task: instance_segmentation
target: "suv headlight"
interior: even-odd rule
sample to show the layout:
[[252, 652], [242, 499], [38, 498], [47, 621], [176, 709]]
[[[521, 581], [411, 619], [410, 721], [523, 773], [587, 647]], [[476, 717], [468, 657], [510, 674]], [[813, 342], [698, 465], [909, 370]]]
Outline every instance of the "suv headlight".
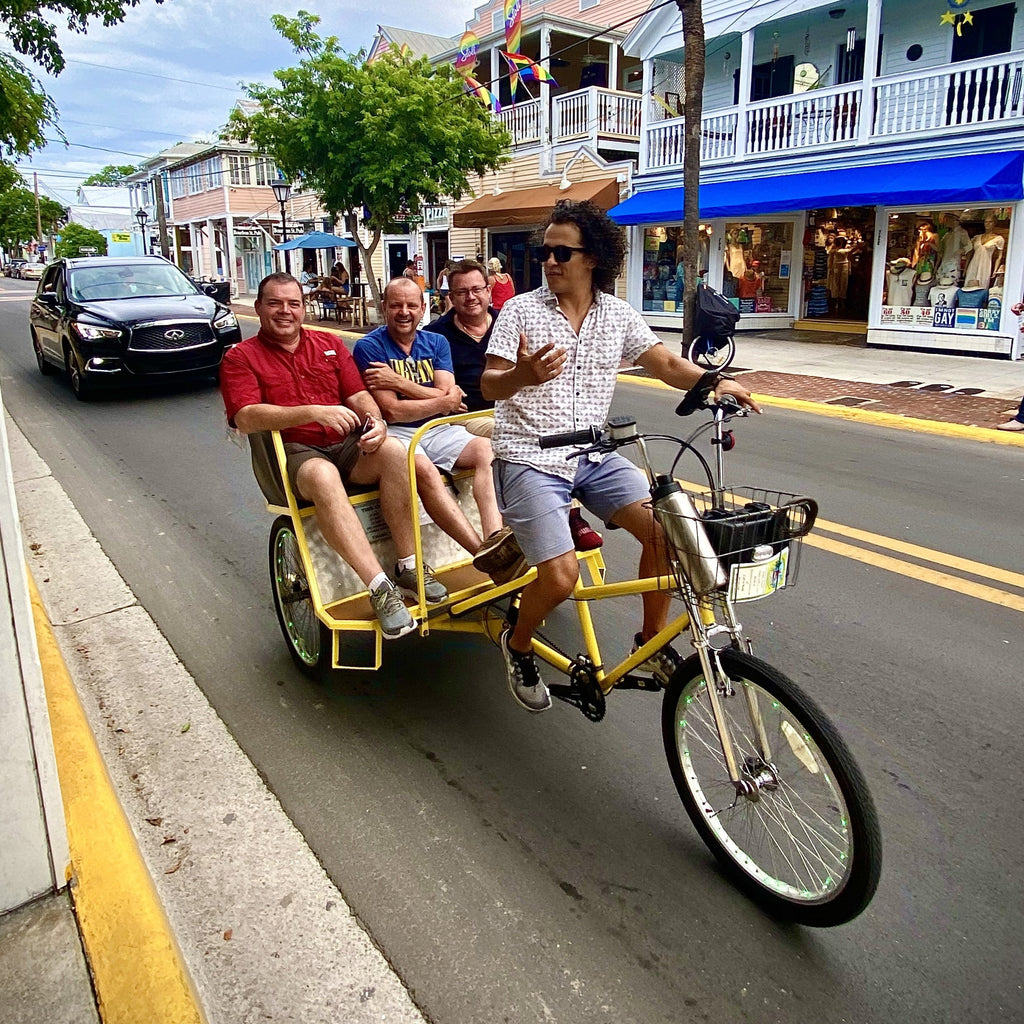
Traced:
[[122, 331], [114, 328], [104, 328], [78, 322], [74, 322], [74, 327], [77, 333], [85, 340], [95, 341], [95, 340], [120, 338], [122, 335]]
[[214, 329], [220, 331], [236, 328], [238, 324], [237, 320], [233, 312], [229, 310], [225, 311], [213, 319], [213, 325]]

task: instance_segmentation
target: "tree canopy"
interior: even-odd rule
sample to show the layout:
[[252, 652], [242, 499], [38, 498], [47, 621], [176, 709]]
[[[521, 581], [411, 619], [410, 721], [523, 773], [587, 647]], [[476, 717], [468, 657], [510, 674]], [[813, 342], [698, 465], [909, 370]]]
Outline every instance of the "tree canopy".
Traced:
[[61, 231], [61, 237], [55, 246], [55, 254], [59, 257], [74, 257], [80, 255], [82, 247], [92, 247], [96, 249], [96, 255], [107, 255], [107, 240], [103, 234], [95, 230], [76, 223], [69, 223]]
[[135, 172], [138, 168], [132, 165], [107, 165], [82, 181], [82, 186], [116, 186], [123, 185], [126, 178]]
[[[36, 238], [37, 234], [36, 203], [35, 195], [28, 189], [17, 187], [6, 190], [0, 196], [0, 243], [10, 253], [22, 244]], [[58, 203], [44, 196], [39, 196], [40, 218], [44, 234], [53, 230], [64, 215], [64, 208]]]
[[[65, 68], [65, 62], [58, 38], [58, 29], [63, 25], [71, 32], [84, 33], [90, 21], [100, 21], [108, 27], [123, 21], [127, 10], [139, 4], [143, 0], [0, 0], [0, 20], [3, 32], [16, 54], [26, 57], [56, 76]], [[24, 155], [45, 145], [45, 128], [56, 124], [57, 110], [37, 79], [23, 62], [12, 53], [0, 52], [0, 149], [8, 155]]]
[[[416, 59], [395, 50], [371, 63], [361, 54], [345, 55], [334, 36], [322, 38], [313, 31], [320, 19], [301, 10], [296, 18], [274, 15], [273, 24], [302, 57], [298, 65], [275, 72], [276, 85], [250, 84], [245, 91], [259, 107], [254, 113], [235, 108], [228, 130], [236, 139], [251, 142], [274, 159], [283, 173], [318, 195], [323, 205], [335, 218], [343, 214], [357, 242], [356, 223], [360, 215], [374, 234], [369, 246], [360, 246], [366, 265], [386, 225], [418, 215], [423, 205], [461, 197], [470, 190], [468, 175], [494, 170], [505, 161], [510, 139], [504, 127], [489, 115], [448, 64], [433, 68], [425, 57]], [[371, 289], [379, 302], [374, 276], [370, 274]]]

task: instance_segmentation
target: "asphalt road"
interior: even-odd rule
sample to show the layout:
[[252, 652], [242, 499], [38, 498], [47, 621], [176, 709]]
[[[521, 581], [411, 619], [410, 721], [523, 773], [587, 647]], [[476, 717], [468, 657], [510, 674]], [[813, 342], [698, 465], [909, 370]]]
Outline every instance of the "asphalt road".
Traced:
[[[1024, 573], [1019, 514], [1024, 463], [1016, 449], [886, 430], [776, 410], [739, 426], [731, 480], [815, 494], [828, 530], [805, 549], [799, 587], [743, 611], [760, 653], [812, 692], [850, 741], [874, 793], [885, 834], [885, 869], [877, 897], [862, 917], [841, 929], [815, 931], [773, 922], [723, 881], [681, 809], [661, 751], [658, 696], [639, 693], [613, 695], [605, 722], [595, 726], [564, 705], [543, 716], [526, 716], [507, 697], [497, 650], [474, 638], [438, 634], [389, 644], [380, 674], [349, 673], [316, 688], [292, 668], [273, 615], [266, 564], [269, 519], [249, 471], [247, 453], [226, 439], [218, 393], [207, 385], [78, 404], [62, 379], [39, 376], [26, 339], [27, 283], [0, 282], [0, 375], [7, 409], [62, 483], [103, 546], [268, 783], [429, 1018], [442, 1024], [555, 1021], [951, 1022], [1024, 1020], [1021, 972], [1022, 896], [1014, 863], [1024, 841], [1016, 786], [1024, 753], [1021, 681], [1023, 591], [991, 569]], [[670, 395], [623, 383], [616, 410], [637, 412], [645, 430], [678, 430]], [[614, 655], [623, 652], [636, 625], [629, 601], [602, 617]], [[612, 566], [632, 563], [628, 541], [612, 534], [606, 552]]]

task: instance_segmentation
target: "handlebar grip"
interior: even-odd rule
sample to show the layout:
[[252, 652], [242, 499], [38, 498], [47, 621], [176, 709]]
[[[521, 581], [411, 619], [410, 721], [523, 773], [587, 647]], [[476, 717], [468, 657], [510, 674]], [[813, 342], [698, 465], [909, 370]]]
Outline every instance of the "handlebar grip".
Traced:
[[570, 446], [594, 444], [600, 440], [602, 432], [600, 427], [593, 426], [581, 430], [548, 435], [539, 438], [538, 442], [541, 449], [546, 449]]

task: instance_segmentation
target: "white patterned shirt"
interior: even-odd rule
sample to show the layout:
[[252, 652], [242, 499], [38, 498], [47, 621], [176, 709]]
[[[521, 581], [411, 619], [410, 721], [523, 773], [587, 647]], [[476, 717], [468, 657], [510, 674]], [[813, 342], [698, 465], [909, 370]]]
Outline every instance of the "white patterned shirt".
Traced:
[[661, 343], [636, 309], [616, 297], [599, 291], [576, 336], [555, 295], [544, 286], [506, 301], [495, 323], [486, 353], [516, 363], [520, 333], [525, 334], [529, 353], [551, 343], [566, 350], [567, 360], [560, 375], [544, 384], [523, 388], [510, 398], [496, 402], [492, 443], [496, 456], [511, 462], [522, 463], [571, 481], [575, 477], [577, 460], [565, 461], [570, 447], [540, 450], [537, 437], [605, 425], [622, 360], [632, 365], [648, 350]]

